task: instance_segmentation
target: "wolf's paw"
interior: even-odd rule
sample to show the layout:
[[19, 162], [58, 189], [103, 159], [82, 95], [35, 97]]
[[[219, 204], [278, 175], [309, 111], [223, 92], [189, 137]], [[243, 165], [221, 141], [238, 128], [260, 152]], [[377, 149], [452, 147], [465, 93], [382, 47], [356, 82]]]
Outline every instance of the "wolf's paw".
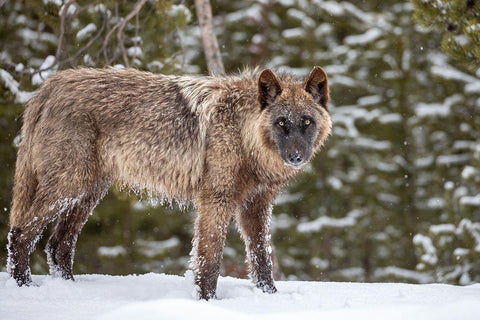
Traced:
[[260, 281], [256, 283], [256, 287], [263, 291], [261, 292], [272, 294], [277, 292], [277, 290], [273, 282], [261, 281]]

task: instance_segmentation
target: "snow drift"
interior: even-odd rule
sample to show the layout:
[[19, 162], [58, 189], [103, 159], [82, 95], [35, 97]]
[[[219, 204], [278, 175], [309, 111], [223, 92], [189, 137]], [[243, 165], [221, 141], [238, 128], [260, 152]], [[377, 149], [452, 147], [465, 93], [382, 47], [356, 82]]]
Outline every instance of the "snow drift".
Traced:
[[263, 293], [247, 280], [224, 277], [219, 278], [217, 294], [218, 299], [207, 302], [194, 300], [193, 276], [188, 272], [185, 277], [161, 274], [148, 274], [136, 276], [78, 275], [75, 282], [66, 281], [48, 276], [32, 276], [37, 286], [17, 288], [15, 281], [2, 271], [0, 275], [0, 320], [43, 319], [97, 319], [101, 320], [144, 319], [213, 319], [221, 317], [231, 320], [252, 319], [344, 319], [368, 320], [381, 319], [463, 319], [479, 319], [480, 284], [463, 287], [439, 284], [418, 285], [386, 283], [343, 283], [321, 282], [277, 281], [278, 293], [272, 295]]

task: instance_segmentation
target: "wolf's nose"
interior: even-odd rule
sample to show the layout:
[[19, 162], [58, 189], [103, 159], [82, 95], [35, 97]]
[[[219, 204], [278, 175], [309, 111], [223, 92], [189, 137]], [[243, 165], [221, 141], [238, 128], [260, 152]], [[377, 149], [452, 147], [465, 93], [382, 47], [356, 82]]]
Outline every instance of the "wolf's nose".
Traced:
[[295, 151], [289, 155], [289, 160], [291, 164], [295, 165], [300, 164], [303, 160], [303, 156], [299, 151]]

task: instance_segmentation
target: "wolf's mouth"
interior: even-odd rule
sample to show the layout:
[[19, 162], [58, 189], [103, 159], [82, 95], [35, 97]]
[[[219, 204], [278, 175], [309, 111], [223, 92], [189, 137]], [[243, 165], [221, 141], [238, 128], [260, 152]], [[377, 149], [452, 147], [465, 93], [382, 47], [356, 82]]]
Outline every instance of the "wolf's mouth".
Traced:
[[290, 168], [297, 170], [301, 170], [307, 163], [306, 161], [303, 161], [299, 163], [293, 164], [286, 161], [284, 161], [284, 165]]

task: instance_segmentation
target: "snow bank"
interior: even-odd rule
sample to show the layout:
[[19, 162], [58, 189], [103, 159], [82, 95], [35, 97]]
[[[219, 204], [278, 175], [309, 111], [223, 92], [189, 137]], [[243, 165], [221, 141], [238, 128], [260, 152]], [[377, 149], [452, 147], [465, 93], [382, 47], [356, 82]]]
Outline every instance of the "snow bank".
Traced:
[[5, 273], [0, 273], [0, 319], [7, 320], [37, 319], [97, 319], [101, 320], [144, 319], [211, 319], [226, 317], [230, 320], [253, 319], [274, 319], [278, 320], [295, 318], [304, 320], [313, 319], [354, 319], [358, 320], [411, 319], [460, 319], [464, 320], [478, 319], [478, 303], [480, 299], [480, 284], [463, 287], [436, 284], [418, 285], [383, 283], [344, 283], [285, 281], [277, 282], [278, 293], [272, 295], [266, 294], [253, 287], [250, 281], [224, 277], [220, 277], [217, 295], [219, 299], [207, 302], [195, 300], [192, 295], [193, 289], [191, 273], [184, 277], [160, 274], [149, 274], [138, 276], [81, 275], [73, 282], [47, 276], [33, 276], [38, 287], [18, 288], [13, 280]]

